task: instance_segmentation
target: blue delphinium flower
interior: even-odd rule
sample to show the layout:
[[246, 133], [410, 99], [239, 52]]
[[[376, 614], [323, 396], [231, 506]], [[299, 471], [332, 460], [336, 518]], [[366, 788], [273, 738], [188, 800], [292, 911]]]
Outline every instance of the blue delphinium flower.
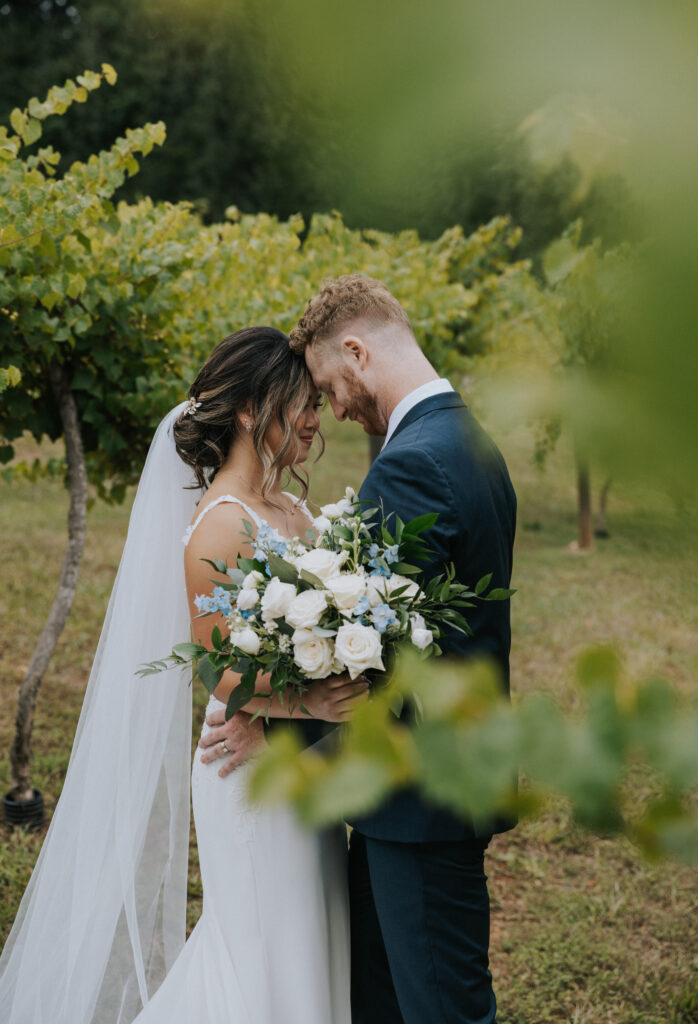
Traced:
[[279, 537], [280, 538], [273, 539], [268, 542], [268, 547], [270, 551], [282, 557], [287, 553], [287, 546], [286, 541]]
[[370, 610], [370, 602], [367, 596], [363, 594], [358, 600], [354, 607], [352, 614], [355, 617], [360, 617]]
[[226, 617], [232, 614], [232, 609], [231, 596], [229, 592], [220, 586], [215, 586], [213, 593], [213, 599], [215, 603], [215, 610], [220, 612]]
[[395, 544], [386, 548], [384, 555], [385, 560], [390, 564], [397, 562], [399, 559], [399, 545]]
[[375, 627], [379, 633], [384, 633], [389, 626], [397, 622], [397, 616], [391, 607], [386, 604], [380, 604], [374, 608], [371, 614], [371, 618]]
[[383, 576], [388, 577], [392, 576], [392, 571], [386, 566], [376, 559], [371, 559], [368, 564], [374, 571], [369, 575], [376, 576]]
[[374, 543], [369, 546], [368, 552], [371, 558], [371, 559], [375, 559], [379, 556], [380, 552], [380, 546], [376, 543]]

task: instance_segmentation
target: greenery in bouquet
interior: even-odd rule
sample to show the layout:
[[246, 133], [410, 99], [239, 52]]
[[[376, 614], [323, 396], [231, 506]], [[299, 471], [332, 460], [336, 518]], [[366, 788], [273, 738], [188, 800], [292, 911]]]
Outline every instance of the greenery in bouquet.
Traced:
[[[196, 596], [195, 602], [201, 616], [221, 614], [225, 620], [227, 635], [216, 625], [212, 632], [210, 648], [191, 642], [176, 645], [171, 655], [142, 667], [142, 676], [191, 662], [208, 691], [213, 693], [227, 669], [242, 677], [228, 699], [226, 713], [229, 718], [254, 697], [276, 698], [304, 714], [303, 695], [312, 681], [348, 671], [352, 679], [363, 673], [384, 672], [399, 644], [406, 644], [425, 657], [442, 654], [438, 639], [448, 630], [471, 633], [464, 612], [477, 600], [505, 600], [514, 592], [505, 588], [488, 589], [492, 574], [482, 577], [472, 589], [456, 580], [453, 565], [421, 586], [417, 580], [430, 553], [422, 535], [436, 522], [437, 513], [425, 514], [405, 524], [397, 515], [385, 517], [380, 509], [360, 501], [350, 487], [338, 503], [325, 505], [304, 537], [286, 538], [265, 523], [255, 532], [250, 521], [243, 520], [246, 542], [253, 550], [252, 557], [239, 557], [235, 567], [228, 567], [222, 559], [207, 560], [219, 577], [211, 593]], [[260, 674], [268, 679], [268, 688], [262, 692], [255, 690]]]

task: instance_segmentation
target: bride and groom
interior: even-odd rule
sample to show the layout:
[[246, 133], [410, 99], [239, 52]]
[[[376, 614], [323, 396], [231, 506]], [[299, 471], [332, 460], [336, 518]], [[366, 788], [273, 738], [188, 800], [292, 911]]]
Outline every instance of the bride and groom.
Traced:
[[[489, 907], [483, 859], [490, 837], [511, 825], [496, 820], [478, 829], [404, 788], [365, 818], [353, 820], [348, 856], [343, 826], [313, 834], [301, 829], [288, 807], [256, 807], [245, 796], [250, 763], [289, 710], [275, 703], [270, 726], [241, 713], [225, 724], [223, 706], [237, 679], [223, 677], [211, 700], [190, 778], [204, 896], [202, 916], [184, 945], [187, 870], [190, 703], [187, 680], [136, 679], [136, 667], [181, 640], [185, 626], [207, 641], [214, 618], [196, 619], [195, 597], [210, 585], [204, 558], [246, 556], [243, 518], [280, 538], [303, 534], [312, 524], [302, 466], [319, 431], [318, 399], [324, 391], [337, 418], [358, 420], [367, 432], [387, 438], [359, 493], [405, 521], [431, 511], [440, 515], [426, 536], [433, 553], [426, 577], [451, 560], [464, 583], [492, 572], [495, 587], [509, 585], [516, 501], [502, 457], [451, 387], [422, 356], [402, 307], [379, 281], [349, 274], [327, 284], [310, 303], [290, 338], [270, 328], [248, 328], [221, 341], [192, 384], [190, 400], [170, 412], [155, 434], [134, 503], [127, 540], [91, 675], [64, 789], [0, 964], [0, 1017], [12, 1024], [131, 1024], [223, 1024], [412, 1024], [493, 1024], [496, 1012], [488, 963]], [[309, 747], [367, 697], [365, 680], [341, 675], [312, 683], [306, 704], [313, 717], [293, 716]], [[471, 614], [472, 637], [450, 635], [441, 645], [451, 655], [489, 654], [497, 663], [508, 687], [509, 602], [482, 602]], [[284, 468], [297, 480], [303, 496], [300, 500], [280, 490]]]

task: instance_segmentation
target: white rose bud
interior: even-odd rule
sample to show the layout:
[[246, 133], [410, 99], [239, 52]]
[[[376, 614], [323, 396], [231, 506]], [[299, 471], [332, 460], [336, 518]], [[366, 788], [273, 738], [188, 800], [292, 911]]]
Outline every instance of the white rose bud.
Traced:
[[231, 631], [230, 638], [233, 645], [241, 650], [245, 653], [252, 655], [256, 655], [260, 647], [260, 638], [251, 628], [247, 627], [240, 630]]
[[373, 668], [383, 670], [381, 636], [375, 628], [358, 624], [340, 625], [335, 641], [335, 654], [337, 659], [343, 661], [352, 679], [368, 669]]
[[336, 606], [341, 611], [352, 611], [357, 602], [364, 594], [366, 590], [366, 583], [360, 575], [352, 573], [345, 573], [332, 577], [325, 581], [325, 585], [332, 595]]
[[325, 549], [318, 548], [309, 550], [299, 557], [296, 564], [299, 572], [303, 569], [324, 581], [338, 573], [347, 556], [347, 552], [332, 552]]
[[433, 641], [433, 632], [426, 628], [426, 624], [422, 615], [417, 613], [410, 616], [411, 634], [411, 641], [417, 648], [422, 650], [429, 646]]
[[326, 638], [317, 637], [310, 629], [296, 629], [292, 637], [294, 648], [294, 660], [308, 679], [322, 679], [331, 674], [334, 658], [333, 644]]
[[247, 589], [243, 588], [239, 593], [236, 600], [237, 607], [241, 610], [248, 610], [253, 608], [259, 601], [259, 595], [256, 589]]
[[420, 589], [416, 583], [399, 574], [395, 573], [389, 577], [378, 575], [370, 577], [368, 594], [372, 607], [389, 599], [394, 591], [402, 587], [408, 588], [399, 595], [399, 600], [410, 599], [420, 594]]
[[345, 497], [336, 503], [331, 503], [321, 507], [321, 514], [331, 520], [337, 519], [341, 517], [352, 510], [352, 505]]
[[259, 585], [264, 582], [265, 578], [263, 574], [256, 570], [253, 570], [243, 578], [242, 589], [249, 590], [258, 589]]
[[319, 533], [325, 533], [331, 530], [332, 523], [331, 523], [330, 519], [323, 515], [320, 515], [314, 519], [314, 529]]
[[328, 596], [327, 592], [310, 589], [297, 595], [291, 603], [285, 614], [286, 622], [291, 626], [298, 629], [309, 629], [318, 623], [327, 606]]
[[262, 597], [262, 612], [265, 619], [276, 619], [284, 616], [296, 595], [296, 587], [292, 584], [284, 583], [277, 577], [272, 577]]

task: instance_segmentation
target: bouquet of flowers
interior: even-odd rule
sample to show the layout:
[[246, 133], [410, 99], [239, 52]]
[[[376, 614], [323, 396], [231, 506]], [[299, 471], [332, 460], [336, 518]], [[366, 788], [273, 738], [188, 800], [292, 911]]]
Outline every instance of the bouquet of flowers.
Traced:
[[[254, 696], [276, 697], [307, 713], [301, 701], [310, 681], [346, 671], [353, 678], [371, 671], [383, 672], [396, 646], [406, 643], [427, 656], [442, 654], [437, 641], [445, 629], [471, 633], [463, 612], [477, 600], [506, 600], [514, 591], [502, 588], [488, 589], [492, 573], [480, 579], [472, 590], [456, 581], [453, 565], [421, 587], [413, 578], [422, 572], [417, 563], [430, 554], [421, 535], [436, 522], [437, 514], [426, 514], [404, 524], [398, 516], [386, 518], [377, 507], [365, 508], [350, 487], [338, 503], [325, 505], [304, 538], [285, 538], [264, 523], [255, 536], [252, 524], [243, 519], [245, 535], [254, 551], [252, 557], [239, 557], [235, 567], [228, 567], [221, 559], [207, 560], [220, 578], [211, 593], [195, 597], [200, 615], [223, 614], [228, 634], [215, 625], [211, 638], [211, 650], [197, 643], [178, 643], [169, 657], [141, 667], [141, 676], [191, 662], [209, 692], [213, 692], [227, 668], [242, 676], [227, 702], [226, 717], [231, 717]], [[268, 692], [254, 691], [259, 674], [270, 675]]]

